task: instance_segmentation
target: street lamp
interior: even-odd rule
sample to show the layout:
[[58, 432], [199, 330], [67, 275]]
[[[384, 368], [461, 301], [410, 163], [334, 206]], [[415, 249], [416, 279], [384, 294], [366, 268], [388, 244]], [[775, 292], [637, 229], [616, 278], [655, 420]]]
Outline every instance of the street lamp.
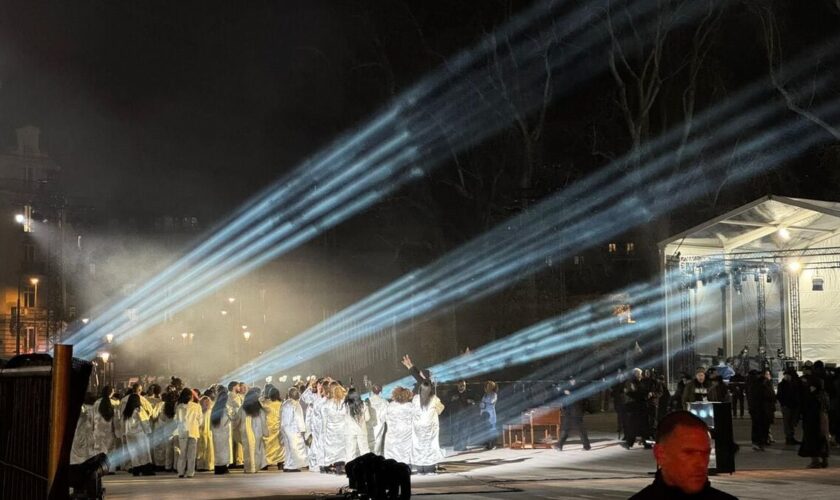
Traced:
[[231, 302], [231, 304], [235, 302], [235, 297], [228, 297], [228, 299], [227, 299], [230, 304]]
[[108, 344], [111, 344], [113, 340], [114, 336], [115, 335], [110, 333], [105, 336], [105, 337]]
[[21, 224], [21, 225], [25, 223], [25, 216], [22, 214], [16, 214], [14, 217], [14, 219], [17, 224]]
[[33, 307], [37, 307], [38, 299], [37, 301], [38, 294], [38, 290], [39, 278], [35, 277], [31, 277], [33, 278], [30, 278], [30, 282], [34, 287]]
[[221, 310], [221, 315], [225, 316], [229, 313], [228, 312], [227, 310]]
[[81, 318], [81, 322], [85, 325], [87, 325], [89, 323], [90, 319], [88, 318]]
[[251, 332], [246, 330], [246, 331], [243, 332], [243, 336], [246, 342], [250, 339], [251, 335]]

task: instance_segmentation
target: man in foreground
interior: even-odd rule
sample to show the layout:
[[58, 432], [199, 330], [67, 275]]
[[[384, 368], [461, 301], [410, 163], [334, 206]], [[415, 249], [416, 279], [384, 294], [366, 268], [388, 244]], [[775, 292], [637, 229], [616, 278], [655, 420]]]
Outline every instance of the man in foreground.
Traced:
[[656, 443], [653, 449], [658, 468], [654, 482], [632, 497], [631, 500], [668, 499], [727, 500], [738, 498], [713, 488], [708, 481], [708, 468], [711, 445], [708, 427], [701, 419], [687, 411], [676, 411], [665, 416], [657, 427]]

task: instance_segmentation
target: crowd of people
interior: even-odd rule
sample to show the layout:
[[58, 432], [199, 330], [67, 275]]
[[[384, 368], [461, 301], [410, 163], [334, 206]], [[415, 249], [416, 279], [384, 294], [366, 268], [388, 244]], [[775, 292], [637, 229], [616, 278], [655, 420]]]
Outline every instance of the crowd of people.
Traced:
[[[444, 455], [440, 445], [440, 415], [446, 406], [437, 395], [428, 372], [412, 369], [418, 384], [413, 388], [395, 387], [387, 400], [379, 386], [370, 384], [365, 388], [369, 396], [364, 402], [360, 391], [329, 377], [308, 379], [294, 383], [284, 394], [270, 383], [259, 389], [234, 380], [226, 385], [214, 385], [203, 391], [185, 386], [179, 378], [173, 377], [165, 388], [153, 383], [146, 389], [137, 381], [121, 395], [110, 387], [103, 387], [98, 398], [89, 394], [82, 408], [71, 453], [71, 463], [81, 463], [96, 454], [105, 452], [112, 464], [137, 475], [152, 475], [161, 471], [177, 472], [178, 477], [192, 478], [197, 470], [225, 474], [232, 468], [242, 468], [246, 474], [274, 467], [285, 472], [314, 471], [343, 474], [345, 463], [370, 452], [410, 465], [415, 473], [432, 474]], [[489, 396], [481, 404], [484, 414], [492, 413], [493, 398]], [[488, 393], [495, 397], [495, 384], [489, 382]]]

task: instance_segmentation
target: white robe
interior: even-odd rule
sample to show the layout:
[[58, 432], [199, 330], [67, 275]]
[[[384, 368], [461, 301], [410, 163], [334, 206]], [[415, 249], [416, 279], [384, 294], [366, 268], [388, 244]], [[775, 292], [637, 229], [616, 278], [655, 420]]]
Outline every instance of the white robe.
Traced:
[[211, 425], [212, 436], [213, 442], [214, 460], [216, 466], [226, 466], [232, 463], [232, 450], [231, 421], [230, 408], [228, 405], [223, 413], [218, 426]]
[[78, 419], [71, 450], [70, 457], [70, 464], [78, 464], [82, 463], [89, 458], [94, 455], [93, 430], [93, 415], [94, 407], [91, 405], [82, 405], [81, 411]]
[[93, 404], [93, 440], [94, 454], [102, 453], [109, 454], [118, 446], [115, 427], [119, 420], [117, 416], [119, 409], [119, 401], [112, 399], [111, 401], [114, 411], [114, 415], [109, 422], [99, 413], [100, 398]]
[[148, 464], [152, 462], [148, 436], [151, 432], [151, 428], [146, 413], [140, 408], [136, 408], [130, 418], [124, 420], [124, 433], [130, 457], [130, 467], [139, 467]]
[[200, 436], [198, 440], [197, 447], [196, 468], [199, 470], [213, 470], [215, 466], [214, 453], [214, 443], [211, 429], [210, 418], [212, 411], [212, 407], [203, 413], [200, 428]]
[[384, 417], [386, 423], [387, 429], [384, 440], [384, 457], [387, 459], [393, 459], [399, 462], [409, 465], [412, 463], [412, 454], [413, 442], [412, 440], [415, 410], [414, 406], [411, 402], [405, 403], [399, 403], [394, 401], [388, 404]]
[[354, 459], [362, 455], [369, 453], [370, 449], [368, 444], [367, 423], [370, 419], [370, 415], [367, 404], [363, 404], [363, 414], [358, 419], [353, 417], [350, 413], [348, 408], [345, 417], [345, 462], [349, 462]]
[[288, 398], [282, 405], [281, 416], [281, 427], [284, 447], [286, 451], [285, 469], [301, 469], [310, 465], [306, 447], [303, 436], [306, 428], [302, 407], [299, 402]]
[[345, 433], [347, 408], [343, 403], [329, 400], [323, 404], [321, 412], [323, 422], [322, 424], [323, 462], [326, 466], [345, 461], [346, 456], [345, 449]]
[[444, 456], [439, 445], [439, 414], [443, 408], [437, 396], [432, 396], [430, 403], [425, 409], [420, 406], [420, 395], [415, 395], [412, 402], [414, 409], [412, 444], [412, 465], [421, 466], [427, 466], [436, 465]]
[[243, 451], [244, 467], [244, 473], [255, 473], [267, 465], [265, 458], [264, 443], [263, 438], [267, 436], [267, 429], [264, 412], [260, 410], [258, 415], [254, 417], [249, 416], [241, 407], [237, 419], [239, 422], [239, 433]]
[[369, 397], [370, 417], [368, 424], [368, 439], [370, 450], [377, 455], [383, 455], [383, 451], [386, 425], [385, 416], [387, 412], [388, 402], [379, 395], [373, 394]]
[[323, 452], [323, 419], [322, 412], [323, 406], [327, 400], [308, 388], [301, 396], [301, 401], [306, 397], [308, 402], [305, 416], [306, 430], [308, 436], [312, 436], [308, 452], [310, 470], [317, 470], [320, 466], [325, 466]]
[[232, 445], [232, 452], [233, 454], [231, 464], [242, 464], [244, 459], [243, 452], [243, 447], [241, 441], [241, 436], [239, 431], [240, 423], [239, 421], [240, 409], [244, 401], [244, 396], [237, 393], [230, 393], [228, 399], [228, 406], [231, 422], [232, 431], [231, 435]]

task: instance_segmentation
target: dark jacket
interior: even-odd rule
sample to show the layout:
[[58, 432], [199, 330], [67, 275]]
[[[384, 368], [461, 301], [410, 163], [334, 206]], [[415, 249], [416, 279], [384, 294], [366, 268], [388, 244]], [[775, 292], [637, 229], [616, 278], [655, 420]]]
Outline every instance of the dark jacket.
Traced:
[[747, 394], [748, 409], [750, 414], [755, 418], [764, 418], [771, 422], [773, 421], [775, 406], [775, 395], [770, 381], [762, 377], [754, 379], [750, 384]]
[[802, 385], [799, 377], [790, 379], [790, 381], [784, 379], [778, 384], [777, 393], [777, 399], [780, 405], [780, 406], [793, 409], [800, 408], [801, 404]]
[[674, 500], [685, 499], [708, 500], [737, 500], [737, 497], [711, 487], [709, 481], [703, 490], [696, 494], [690, 495], [675, 487], [668, 486], [661, 477], [661, 473], [657, 471], [655, 480], [653, 483], [631, 497], [630, 500]]

